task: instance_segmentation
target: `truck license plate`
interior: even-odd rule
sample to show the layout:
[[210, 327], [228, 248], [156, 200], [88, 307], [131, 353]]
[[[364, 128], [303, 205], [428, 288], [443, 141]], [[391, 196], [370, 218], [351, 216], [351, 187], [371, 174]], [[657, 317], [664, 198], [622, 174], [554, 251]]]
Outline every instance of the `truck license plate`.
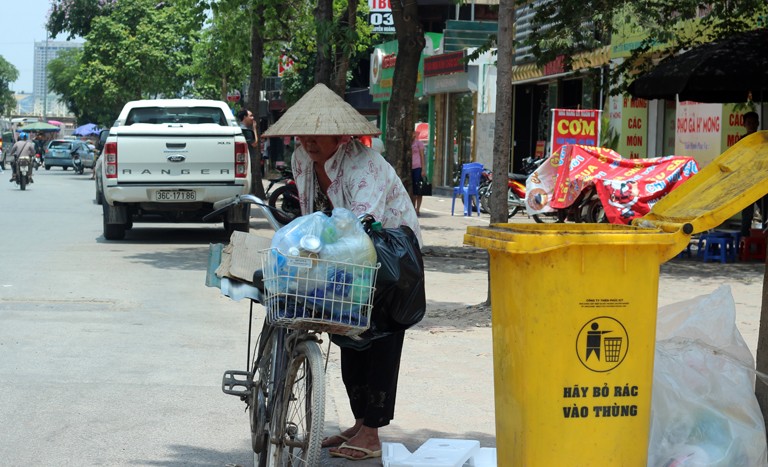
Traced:
[[196, 201], [196, 192], [193, 190], [159, 190], [155, 192], [155, 200], [160, 202], [169, 201]]

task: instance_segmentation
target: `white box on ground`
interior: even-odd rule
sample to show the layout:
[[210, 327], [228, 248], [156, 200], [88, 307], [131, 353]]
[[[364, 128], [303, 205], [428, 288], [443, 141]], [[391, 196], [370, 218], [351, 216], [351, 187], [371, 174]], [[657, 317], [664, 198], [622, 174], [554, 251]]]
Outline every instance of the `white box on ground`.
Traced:
[[474, 467], [496, 467], [495, 448], [480, 448], [480, 441], [472, 440], [440, 439], [432, 438], [419, 447], [414, 453], [410, 453], [406, 447], [400, 443], [382, 443], [382, 462], [385, 467], [462, 467], [466, 465]]

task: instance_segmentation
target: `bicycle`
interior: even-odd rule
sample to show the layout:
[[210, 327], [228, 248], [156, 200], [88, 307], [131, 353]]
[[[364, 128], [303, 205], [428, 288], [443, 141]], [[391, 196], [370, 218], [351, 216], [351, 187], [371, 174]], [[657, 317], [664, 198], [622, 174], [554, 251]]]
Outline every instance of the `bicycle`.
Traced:
[[[319, 465], [325, 413], [325, 378], [320, 333], [324, 332], [354, 336], [366, 330], [369, 326], [375, 279], [379, 265], [358, 265], [303, 256], [285, 256], [272, 249], [265, 249], [262, 254], [263, 268], [255, 273], [251, 293], [246, 370], [229, 370], [224, 373], [222, 387], [224, 393], [240, 397], [246, 404], [249, 417], [254, 464], [259, 467]], [[281, 226], [264, 201], [252, 195], [241, 195], [215, 204], [211, 219], [239, 203], [247, 202], [257, 205], [275, 230]], [[268, 310], [251, 359], [251, 342], [254, 303], [261, 303]], [[326, 293], [320, 297], [315, 286], [320, 282]]]

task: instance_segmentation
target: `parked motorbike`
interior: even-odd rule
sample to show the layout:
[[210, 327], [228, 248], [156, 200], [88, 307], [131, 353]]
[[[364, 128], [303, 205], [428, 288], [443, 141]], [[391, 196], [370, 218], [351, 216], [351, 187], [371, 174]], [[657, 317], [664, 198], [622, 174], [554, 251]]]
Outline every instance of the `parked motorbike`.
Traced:
[[[518, 174], [509, 174], [508, 185], [508, 198], [507, 202], [508, 208], [508, 219], [525, 209], [525, 185], [526, 175]], [[492, 194], [492, 173], [488, 171], [488, 176], [487, 183], [482, 183], [479, 189], [480, 197], [481, 212], [490, 212], [490, 198]]]
[[76, 174], [81, 175], [84, 173], [84, 166], [82, 161], [78, 153], [73, 151], [72, 156], [72, 162], [73, 168]]
[[[578, 199], [569, 207], [549, 212], [530, 215], [537, 223], [561, 223], [566, 221], [596, 223], [607, 222], [605, 211], [594, 187], [584, 190]], [[525, 183], [527, 175], [510, 173], [508, 180], [508, 218], [526, 210], [526, 188]], [[489, 212], [490, 198], [492, 194], [492, 185], [490, 182], [482, 188], [480, 199], [482, 212]]]
[[29, 156], [25, 155], [20, 155], [17, 159], [15, 166], [15, 181], [22, 191], [25, 190], [27, 185], [32, 182], [33, 162]]
[[[278, 178], [269, 179], [270, 182], [266, 190], [266, 194], [268, 198], [268, 205], [273, 209], [272, 211], [277, 221], [284, 225], [301, 215], [298, 190], [290, 167], [285, 166], [276, 168], [281, 173]], [[285, 183], [280, 186], [270, 193], [273, 187], [279, 183]]]
[[579, 196], [571, 205], [566, 208], [558, 209], [552, 212], [536, 214], [532, 216], [536, 222], [543, 223], [560, 223], [568, 221], [579, 223], [583, 222], [590, 223], [603, 223], [608, 222], [603, 205], [593, 185], [583, 190]]

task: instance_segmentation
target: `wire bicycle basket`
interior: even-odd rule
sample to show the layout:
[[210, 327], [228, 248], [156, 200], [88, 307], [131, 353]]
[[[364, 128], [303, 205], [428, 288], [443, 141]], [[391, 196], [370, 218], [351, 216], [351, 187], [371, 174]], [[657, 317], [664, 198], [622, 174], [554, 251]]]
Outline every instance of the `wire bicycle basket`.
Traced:
[[267, 310], [267, 322], [275, 326], [324, 332], [350, 336], [357, 336], [369, 328], [377, 273], [380, 265], [365, 265], [322, 259], [312, 254], [308, 256], [297, 256], [285, 255], [274, 249], [264, 250], [262, 257], [265, 291], [263, 303]]

